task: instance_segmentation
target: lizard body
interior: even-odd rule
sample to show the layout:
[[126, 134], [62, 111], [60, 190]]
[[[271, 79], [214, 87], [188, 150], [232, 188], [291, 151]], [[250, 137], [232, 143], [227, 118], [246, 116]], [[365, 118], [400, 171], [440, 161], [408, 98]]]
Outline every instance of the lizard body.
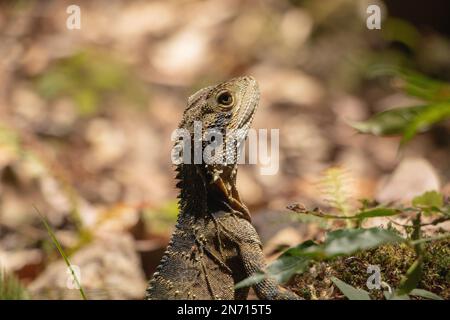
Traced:
[[[166, 251], [149, 284], [147, 291], [147, 299], [247, 299], [249, 288], [234, 289], [236, 283], [258, 272], [264, 272], [265, 264], [260, 239], [251, 222], [249, 211], [240, 199], [236, 186], [237, 161], [239, 146], [246, 136], [259, 102], [259, 91], [257, 83], [252, 77], [239, 77], [220, 84], [202, 89], [190, 97], [179, 128], [186, 130], [193, 136], [195, 121], [200, 121], [204, 129], [214, 129], [224, 134], [223, 146], [232, 144], [227, 131], [236, 130], [235, 148], [224, 148], [208, 156], [199, 163], [181, 163], [177, 165], [177, 186], [180, 190], [179, 199], [180, 211], [176, 227]], [[274, 279], [268, 278], [253, 286], [259, 299], [299, 299], [296, 295], [278, 286]], [[205, 147], [205, 141], [201, 141], [201, 149]], [[191, 141], [191, 150], [196, 141]]]

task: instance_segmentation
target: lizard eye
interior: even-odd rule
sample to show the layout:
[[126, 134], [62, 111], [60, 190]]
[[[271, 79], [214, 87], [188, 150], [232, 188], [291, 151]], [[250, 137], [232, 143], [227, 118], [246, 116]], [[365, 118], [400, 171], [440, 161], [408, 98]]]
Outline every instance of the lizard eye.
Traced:
[[224, 106], [228, 107], [232, 105], [234, 100], [232, 94], [228, 91], [223, 91], [218, 94], [216, 99], [218, 103]]

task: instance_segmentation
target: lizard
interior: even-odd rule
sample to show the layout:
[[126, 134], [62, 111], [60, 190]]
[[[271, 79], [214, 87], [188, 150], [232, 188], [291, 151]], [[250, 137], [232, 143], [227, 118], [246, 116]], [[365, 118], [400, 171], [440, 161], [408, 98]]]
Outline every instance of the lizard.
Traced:
[[[257, 273], [265, 272], [265, 263], [261, 241], [251, 221], [249, 210], [243, 203], [236, 188], [237, 164], [241, 143], [245, 140], [259, 102], [259, 90], [257, 82], [253, 77], [243, 76], [201, 89], [189, 97], [179, 128], [188, 132], [191, 140], [189, 146], [184, 145], [180, 147], [179, 141], [174, 145], [188, 158], [176, 165], [176, 177], [179, 190], [179, 212], [176, 226], [166, 250], [147, 287], [146, 299], [197, 299], [208, 300], [212, 299], [241, 300], [247, 299], [250, 287], [235, 289], [235, 284]], [[226, 137], [218, 145], [223, 147], [195, 162], [189, 152], [197, 142], [193, 139], [196, 121], [202, 123], [202, 129], [214, 129]], [[296, 294], [279, 286], [274, 278], [268, 277], [252, 286], [259, 299], [299, 299]], [[227, 149], [225, 145], [232, 145], [230, 133], [237, 132], [234, 138], [235, 146]], [[202, 134], [200, 148], [204, 151], [206, 138]]]

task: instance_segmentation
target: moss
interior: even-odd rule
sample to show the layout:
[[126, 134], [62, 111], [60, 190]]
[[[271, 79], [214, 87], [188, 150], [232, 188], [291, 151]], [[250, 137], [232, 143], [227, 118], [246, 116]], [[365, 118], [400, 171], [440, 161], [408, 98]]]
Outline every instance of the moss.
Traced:
[[[290, 288], [306, 299], [345, 299], [342, 294], [332, 283], [330, 278], [334, 276], [355, 287], [368, 291], [373, 299], [383, 299], [383, 289], [377, 289], [369, 290], [365, 284], [369, 276], [367, 272], [368, 265], [376, 265], [380, 267], [381, 273], [381, 280], [386, 283], [392, 288], [396, 288], [399, 284], [401, 278], [415, 259], [415, 251], [404, 243], [394, 245], [386, 245], [359, 253], [350, 257], [343, 257], [327, 262], [320, 262], [314, 263], [309, 272], [296, 276], [291, 282]], [[425, 246], [424, 269], [423, 275], [418, 287], [432, 292], [439, 295], [445, 299], [450, 299], [450, 239], [430, 243]]]

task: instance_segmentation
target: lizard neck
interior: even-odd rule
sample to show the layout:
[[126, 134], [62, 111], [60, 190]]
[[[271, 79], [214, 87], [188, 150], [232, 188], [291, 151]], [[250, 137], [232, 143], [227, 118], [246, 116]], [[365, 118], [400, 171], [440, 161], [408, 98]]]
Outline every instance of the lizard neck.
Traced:
[[[232, 206], [226, 194], [225, 194], [213, 183], [211, 183], [213, 176], [203, 165], [187, 164], [179, 164], [176, 169], [177, 173], [176, 178], [179, 180], [176, 186], [179, 188], [179, 203], [180, 213], [197, 217], [204, 217], [210, 214], [210, 213], [222, 210], [229, 210]], [[231, 189], [235, 190], [236, 170], [233, 170], [233, 174], [224, 179], [226, 186]]]

